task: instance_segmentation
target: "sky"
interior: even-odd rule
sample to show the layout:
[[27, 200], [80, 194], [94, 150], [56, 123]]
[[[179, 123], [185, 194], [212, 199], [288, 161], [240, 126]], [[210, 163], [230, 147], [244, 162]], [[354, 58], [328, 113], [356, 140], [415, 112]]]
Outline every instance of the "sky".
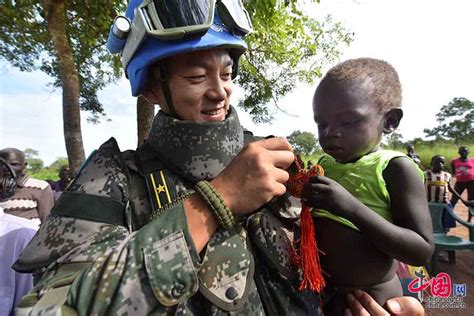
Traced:
[[[404, 117], [398, 130], [406, 140], [424, 136], [423, 129], [436, 126], [435, 116], [443, 106], [455, 97], [464, 97], [474, 101], [474, 21], [472, 17], [474, 2], [469, 0], [442, 1], [438, 0], [323, 0], [311, 7], [310, 14], [319, 17], [331, 14], [334, 20], [341, 21], [346, 28], [354, 33], [354, 40], [349, 47], [341, 45], [342, 55], [339, 61], [360, 57], [370, 57], [382, 59], [391, 63], [398, 72], [402, 83]], [[62, 93], [47, 85], [52, 80], [40, 72], [20, 72], [0, 58], [0, 147], [32, 148], [39, 151], [39, 157], [48, 165], [59, 157], [66, 157], [62, 123]], [[86, 156], [112, 136], [117, 139], [122, 150], [136, 148], [136, 101], [131, 96], [128, 81], [124, 78], [100, 92], [99, 97], [110, 120], [94, 125], [86, 122], [87, 113], [82, 113], [82, 132]], [[279, 106], [292, 116], [277, 111], [273, 123], [256, 126], [245, 112], [238, 110], [241, 124], [258, 135], [270, 135], [287, 136], [296, 130], [313, 132], [317, 136], [316, 126], [313, 121], [311, 102], [315, 87], [298, 84], [293, 92], [280, 100]], [[239, 93], [235, 94], [233, 105], [237, 103]]]

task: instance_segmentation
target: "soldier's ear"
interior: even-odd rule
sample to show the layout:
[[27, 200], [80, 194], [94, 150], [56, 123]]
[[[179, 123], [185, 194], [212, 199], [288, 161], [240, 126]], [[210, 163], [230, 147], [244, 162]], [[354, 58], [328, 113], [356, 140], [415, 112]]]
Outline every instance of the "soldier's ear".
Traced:
[[160, 100], [160, 93], [161, 89], [155, 85], [156, 86], [151, 87], [147, 87], [146, 89], [142, 91], [142, 95], [149, 103], [154, 104], [158, 104]]
[[388, 134], [396, 130], [398, 127], [403, 116], [403, 110], [399, 108], [395, 108], [388, 111], [384, 114], [384, 125], [383, 132], [384, 134]]

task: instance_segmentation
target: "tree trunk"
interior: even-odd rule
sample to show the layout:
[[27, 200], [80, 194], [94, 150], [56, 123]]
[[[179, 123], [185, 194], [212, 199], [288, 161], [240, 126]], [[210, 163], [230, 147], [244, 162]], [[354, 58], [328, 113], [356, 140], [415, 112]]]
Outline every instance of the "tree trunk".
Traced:
[[144, 97], [141, 96], [137, 98], [137, 122], [138, 142], [138, 146], [140, 146], [148, 136], [149, 132], [151, 128], [154, 116], [154, 105], [148, 102]]
[[81, 129], [80, 112], [79, 100], [80, 92], [80, 84], [79, 77], [67, 32], [66, 5], [66, 1], [62, 0], [44, 0], [43, 3], [44, 14], [47, 25], [56, 53], [63, 93], [63, 126], [66, 148], [68, 156], [70, 170], [75, 174], [78, 170], [85, 158]]

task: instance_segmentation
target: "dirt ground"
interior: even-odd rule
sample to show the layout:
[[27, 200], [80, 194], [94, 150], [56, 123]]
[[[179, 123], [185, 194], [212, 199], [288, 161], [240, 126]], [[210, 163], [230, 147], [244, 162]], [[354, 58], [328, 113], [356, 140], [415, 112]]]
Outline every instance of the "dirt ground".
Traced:
[[[426, 314], [430, 316], [433, 315], [474, 315], [474, 251], [466, 250], [456, 252], [456, 264], [450, 264], [447, 262], [440, 262], [439, 272], [445, 272], [449, 274], [452, 284], [466, 284], [466, 297], [463, 298], [463, 303], [467, 306], [458, 309], [454, 308], [426, 308]], [[468, 240], [468, 229], [458, 223], [458, 226], [450, 231], [450, 234], [462, 237]], [[467, 208], [459, 201], [455, 208], [455, 213], [465, 220], [467, 220]], [[474, 223], [474, 219], [472, 219], [470, 223]]]

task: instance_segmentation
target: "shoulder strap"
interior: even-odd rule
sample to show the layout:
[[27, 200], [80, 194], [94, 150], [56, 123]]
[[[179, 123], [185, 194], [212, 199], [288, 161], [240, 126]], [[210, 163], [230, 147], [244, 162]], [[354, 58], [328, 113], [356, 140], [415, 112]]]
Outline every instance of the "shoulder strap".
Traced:
[[150, 218], [155, 218], [163, 213], [163, 212], [177, 201], [185, 197], [190, 194], [190, 191], [186, 189], [185, 181], [177, 176], [170, 170], [165, 165], [159, 158], [154, 150], [148, 146], [146, 142], [141, 147], [137, 149], [136, 166], [139, 173], [145, 180], [150, 204], [152, 211]]
[[[125, 226], [124, 213], [125, 208], [128, 198], [130, 183], [130, 175], [115, 138], [111, 138], [106, 142], [97, 150], [92, 153], [87, 160], [81, 167], [80, 171], [66, 191], [62, 194], [60, 198], [53, 208], [50, 214], [61, 216], [101, 222], [111, 224]], [[100, 179], [102, 186], [96, 184]]]

